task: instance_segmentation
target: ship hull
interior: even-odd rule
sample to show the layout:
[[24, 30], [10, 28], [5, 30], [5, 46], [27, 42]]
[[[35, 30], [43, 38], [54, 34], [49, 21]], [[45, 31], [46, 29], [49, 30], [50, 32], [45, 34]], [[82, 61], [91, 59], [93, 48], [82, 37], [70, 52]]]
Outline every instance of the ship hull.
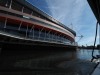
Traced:
[[[77, 47], [77, 45], [75, 41], [76, 32], [61, 23], [52, 17], [48, 15], [31, 4], [25, 0], [0, 0], [0, 61], [3, 61], [1, 62], [0, 63], [0, 70], [6, 70], [4, 69], [10, 70], [19, 69], [23, 68], [21, 69], [45, 69], [53, 67], [57, 67], [57, 64], [62, 61], [70, 60], [76, 57], [76, 55], [72, 52], [75, 52]], [[70, 50], [70, 54], [69, 52]]]
[[[19, 71], [31, 70], [35, 70], [52, 69], [57, 68], [60, 63], [62, 62], [76, 59], [77, 55], [76, 54], [76, 48], [77, 50], [76, 46], [66, 45], [61, 44], [49, 43], [45, 42], [33, 41], [30, 43], [30, 42], [26, 40], [16, 39], [18, 41], [18, 40], [21, 42], [10, 41], [9, 42], [5, 41], [1, 41], [0, 44], [1, 49], [0, 50], [0, 71], [16, 71], [21, 70]], [[15, 39], [13, 38], [9, 37], [11, 38], [9, 39]]]

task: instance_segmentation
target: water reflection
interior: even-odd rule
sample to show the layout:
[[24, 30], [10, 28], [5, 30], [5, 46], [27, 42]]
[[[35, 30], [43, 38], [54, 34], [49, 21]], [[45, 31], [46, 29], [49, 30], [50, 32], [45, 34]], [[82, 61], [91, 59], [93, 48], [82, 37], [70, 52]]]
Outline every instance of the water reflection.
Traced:
[[[92, 50], [86, 49], [79, 49], [81, 50], [77, 50], [77, 58], [80, 59], [87, 60], [91, 60], [92, 58]], [[94, 56], [99, 55], [100, 55], [100, 50], [95, 50], [94, 52]]]
[[[1, 59], [0, 69], [9, 70], [11, 71], [16, 70], [20, 71], [21, 69], [21, 71], [25, 69], [28, 70], [33, 70], [31, 71], [33, 75], [45, 75], [43, 74], [48, 75], [89, 75], [94, 68], [96, 64], [89, 61], [85, 61], [87, 60], [91, 60], [92, 56], [91, 57], [92, 51], [93, 50], [80, 49], [82, 50], [76, 50], [78, 51], [72, 50], [73, 51], [69, 50], [63, 50], [65, 51], [57, 50], [34, 50], [36, 51], [32, 50], [28, 50], [24, 51], [24, 52], [23, 54], [23, 50], [18, 51], [14, 52], [16, 51], [3, 51], [3, 53], [1, 55], [2, 58]], [[100, 51], [99, 50], [95, 50], [94, 53], [94, 55], [100, 55]], [[35, 70], [37, 71], [32, 71]]]

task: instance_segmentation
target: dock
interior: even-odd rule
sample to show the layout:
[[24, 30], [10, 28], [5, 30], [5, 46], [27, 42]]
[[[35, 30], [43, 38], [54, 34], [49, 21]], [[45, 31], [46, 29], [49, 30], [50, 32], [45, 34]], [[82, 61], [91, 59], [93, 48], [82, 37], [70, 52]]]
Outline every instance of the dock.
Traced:
[[92, 75], [100, 75], [100, 62], [94, 71], [93, 71]]

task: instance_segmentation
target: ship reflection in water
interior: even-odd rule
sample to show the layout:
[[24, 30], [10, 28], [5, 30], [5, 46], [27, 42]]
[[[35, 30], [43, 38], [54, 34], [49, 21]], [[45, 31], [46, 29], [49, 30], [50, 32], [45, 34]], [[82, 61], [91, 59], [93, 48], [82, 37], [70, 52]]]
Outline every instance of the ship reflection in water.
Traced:
[[[82, 50], [78, 50], [77, 53], [77, 58], [85, 60], [91, 61], [92, 57], [92, 50], [88, 49], [90, 50], [86, 49], [88, 50], [84, 49], [80, 49]], [[94, 56], [99, 55], [100, 55], [100, 50], [95, 50], [94, 52]]]

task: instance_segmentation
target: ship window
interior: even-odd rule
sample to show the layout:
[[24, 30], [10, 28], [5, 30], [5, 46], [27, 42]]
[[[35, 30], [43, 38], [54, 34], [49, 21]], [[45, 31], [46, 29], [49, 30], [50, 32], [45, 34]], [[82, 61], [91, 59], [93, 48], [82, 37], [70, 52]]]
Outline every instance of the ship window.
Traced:
[[3, 28], [4, 28], [5, 22], [5, 20], [0, 20], [0, 29]]
[[9, 7], [10, 5], [11, 0], [0, 0], [0, 6]]
[[53, 33], [50, 33], [49, 38], [52, 39], [52, 37]]
[[26, 7], [25, 6], [23, 12], [29, 14], [33, 13], [32, 12], [31, 10]]
[[51, 33], [46, 33], [46, 38], [49, 38], [50, 34]]
[[23, 6], [17, 2], [16, 2], [13, 0], [12, 1], [12, 7], [11, 8], [15, 10], [22, 11]]
[[9, 29], [13, 29], [18, 30], [19, 26], [19, 24], [15, 24], [13, 23], [7, 22], [7, 28]]
[[26, 16], [23, 15], [23, 18], [28, 19], [30, 19], [30, 17]]
[[39, 37], [39, 30], [38, 29], [34, 29], [34, 37], [37, 38]]
[[25, 31], [26, 31], [27, 28], [28, 27], [22, 24], [20, 28], [20, 30]]
[[45, 36], [45, 32], [43, 30], [40, 35], [40, 37], [44, 38]]
[[19, 31], [19, 36], [24, 37], [26, 36], [26, 32], [22, 31]]

